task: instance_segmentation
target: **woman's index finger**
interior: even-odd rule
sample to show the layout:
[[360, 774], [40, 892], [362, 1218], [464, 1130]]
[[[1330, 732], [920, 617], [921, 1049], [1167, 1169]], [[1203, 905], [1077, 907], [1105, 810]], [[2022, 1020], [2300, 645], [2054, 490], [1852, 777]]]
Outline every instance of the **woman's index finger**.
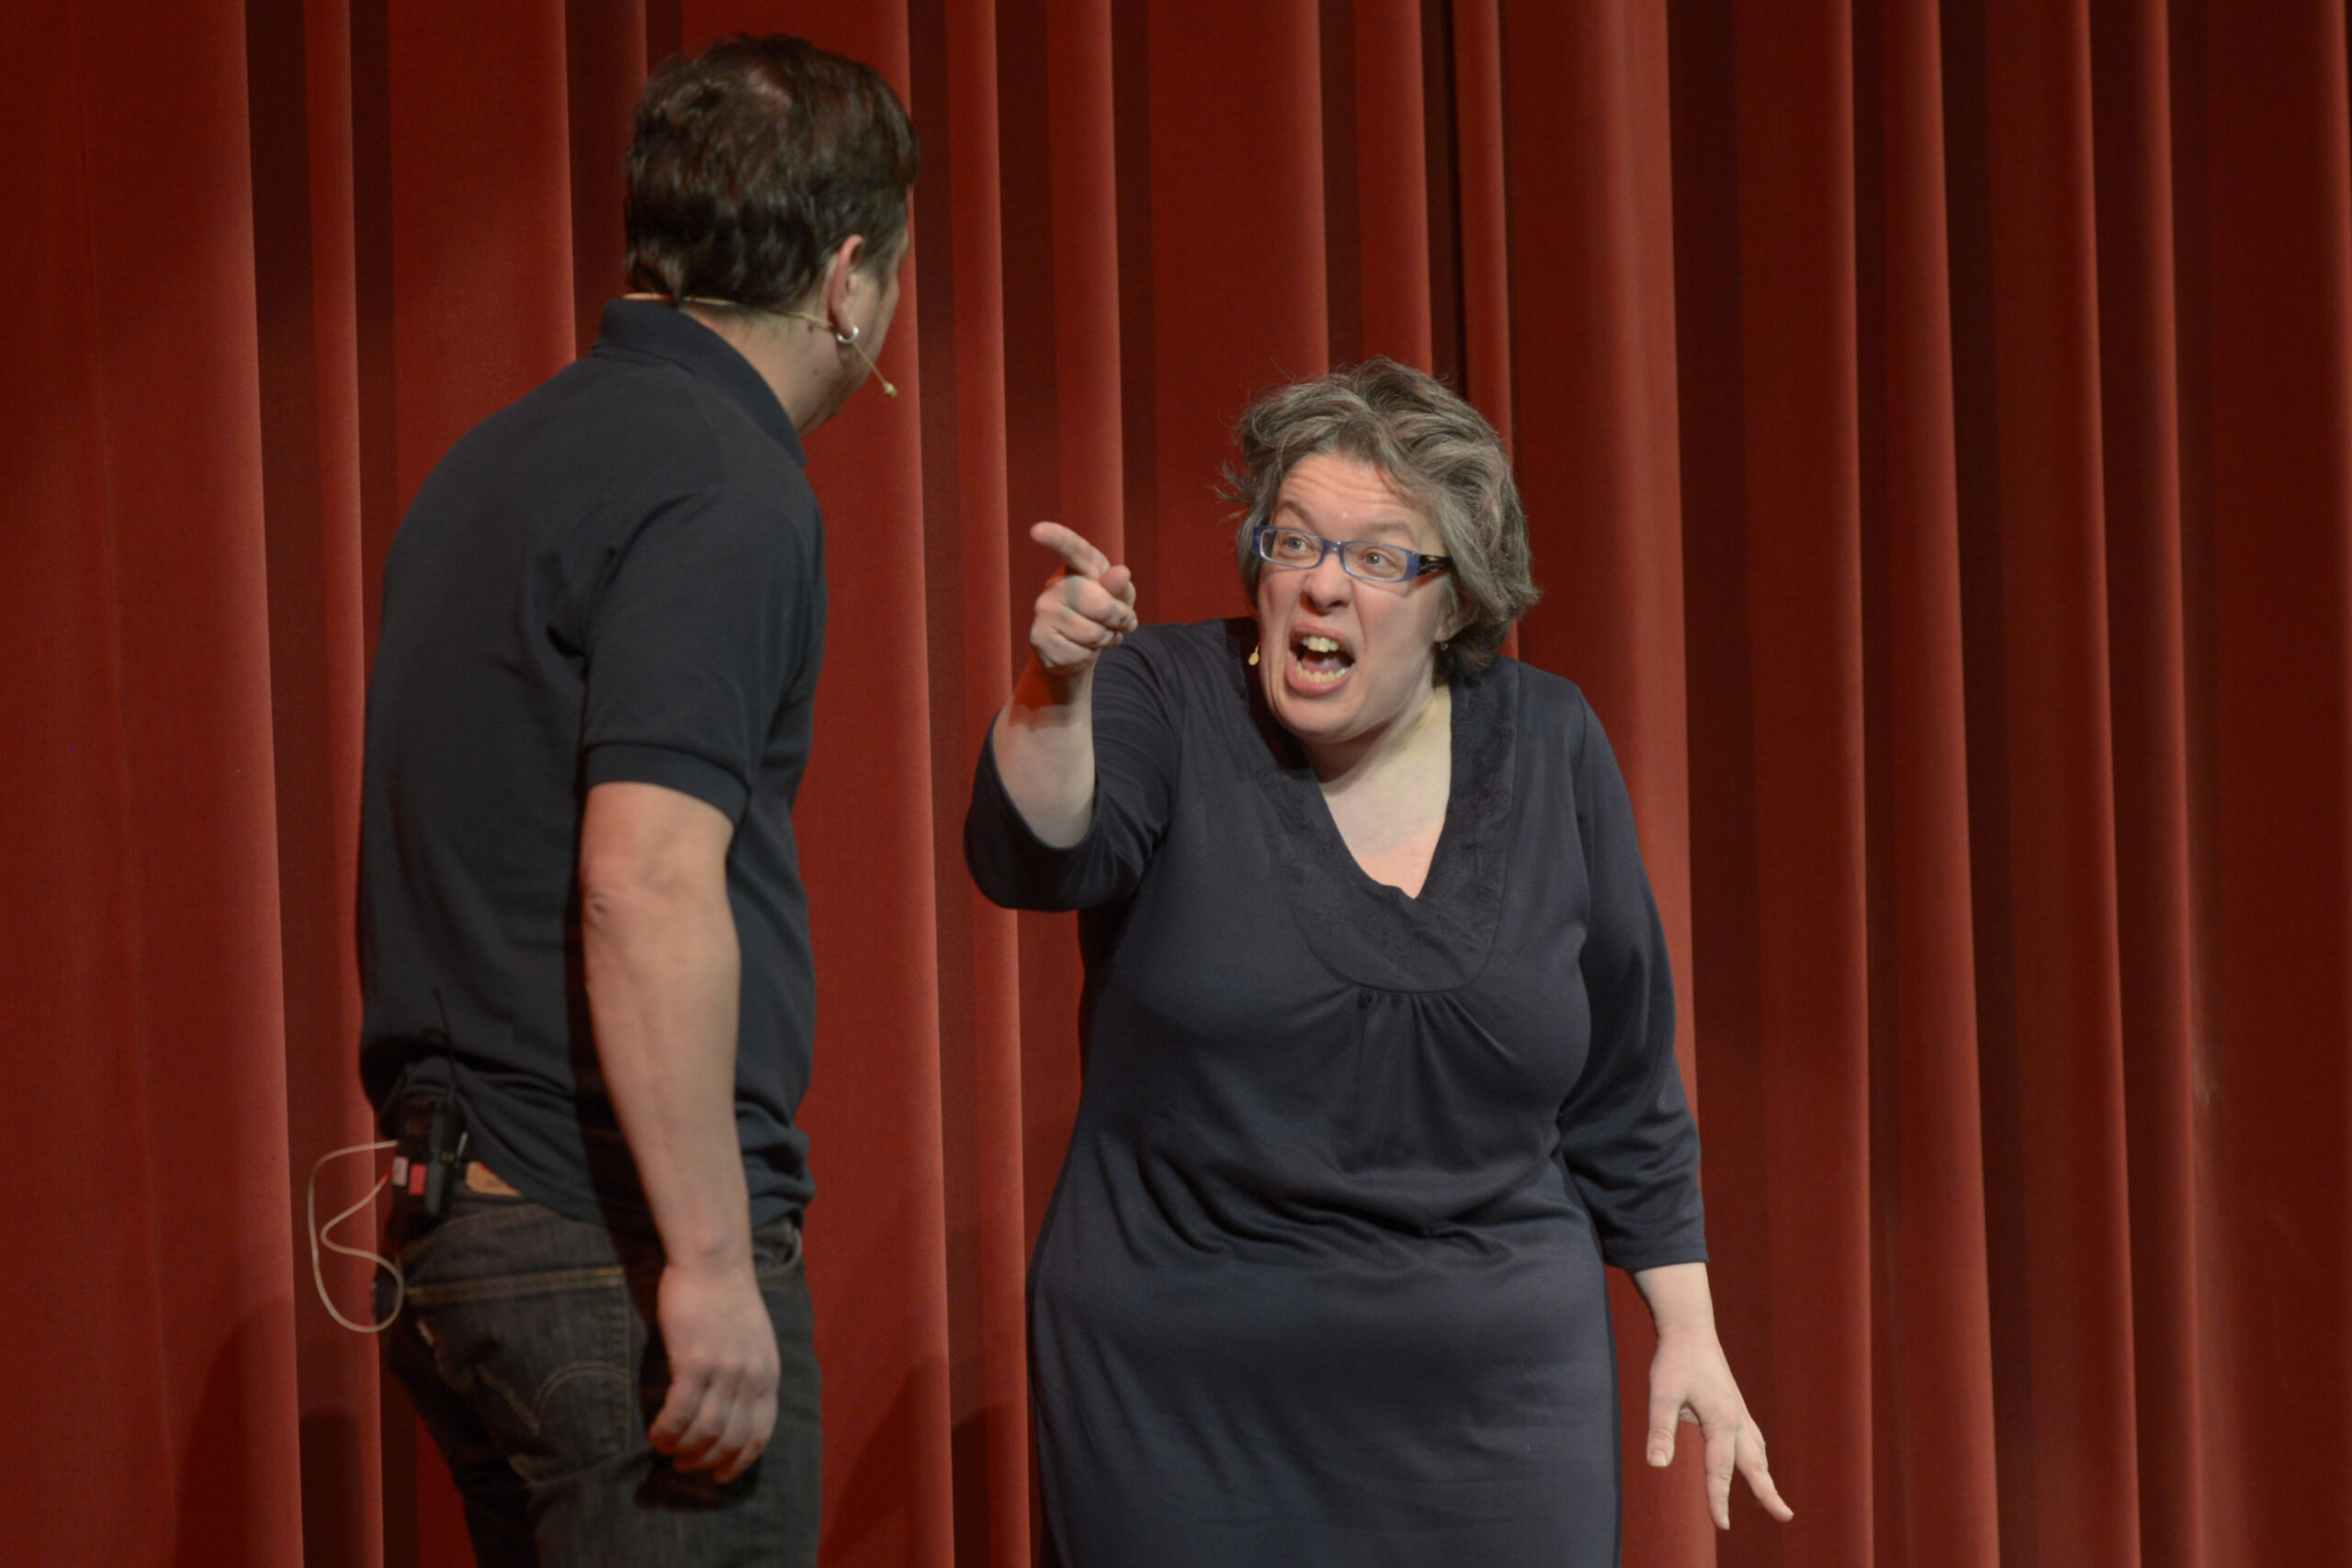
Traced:
[[1029, 530], [1032, 540], [1057, 554], [1073, 573], [1091, 579], [1098, 579], [1111, 565], [1107, 557], [1076, 531], [1056, 522], [1040, 521]]

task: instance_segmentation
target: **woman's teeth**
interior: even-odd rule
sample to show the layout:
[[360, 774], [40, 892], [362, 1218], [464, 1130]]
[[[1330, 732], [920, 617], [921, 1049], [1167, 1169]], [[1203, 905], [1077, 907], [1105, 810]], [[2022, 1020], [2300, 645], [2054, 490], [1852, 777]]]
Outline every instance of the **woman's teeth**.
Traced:
[[1334, 684], [1345, 678], [1352, 662], [1336, 639], [1319, 635], [1309, 635], [1299, 639], [1295, 646], [1297, 669], [1301, 678], [1311, 683]]

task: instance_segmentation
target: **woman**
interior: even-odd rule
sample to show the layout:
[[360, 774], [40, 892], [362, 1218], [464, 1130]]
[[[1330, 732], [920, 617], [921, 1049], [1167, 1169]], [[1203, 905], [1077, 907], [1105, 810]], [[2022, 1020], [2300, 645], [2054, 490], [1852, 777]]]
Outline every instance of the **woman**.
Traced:
[[1072, 1143], [1032, 1268], [1033, 1376], [1046, 1515], [1069, 1568], [1422, 1563], [1467, 1568], [1615, 1563], [1619, 1534], [1615, 1381], [1602, 1260], [1633, 1270], [1657, 1323], [1649, 1459], [1667, 1462], [1678, 1416], [1703, 1427], [1713, 1517], [1724, 1526], [1735, 1467], [1777, 1517], [1788, 1517], [1716, 1338], [1704, 1271], [1695, 1141], [1673, 1059], [1672, 983], [1623, 786], [1603, 733], [1573, 684], [1498, 656], [1510, 623], [1533, 602], [1523, 519], [1498, 437], [1466, 403], [1421, 373], [1382, 360], [1265, 395], [1239, 423], [1240, 570], [1254, 618], [1138, 629], [1131, 574], [1056, 524], [1032, 531], [1067, 564], [1036, 601], [1030, 661], [979, 761], [966, 852], [982, 890], [1004, 905], [1084, 910], [1086, 1082]]

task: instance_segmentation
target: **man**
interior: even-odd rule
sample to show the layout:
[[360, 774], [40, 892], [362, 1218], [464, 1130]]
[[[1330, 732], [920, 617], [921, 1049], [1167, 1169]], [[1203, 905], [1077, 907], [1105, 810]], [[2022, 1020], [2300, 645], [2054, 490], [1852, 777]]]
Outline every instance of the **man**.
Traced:
[[900, 104], [875, 72], [796, 39], [732, 38], [658, 76], [644, 91], [628, 163], [630, 297], [608, 306], [594, 351], [462, 438], [425, 482], [391, 546], [368, 703], [362, 843], [363, 1078], [401, 1145], [393, 1240], [407, 1278], [384, 1354], [451, 1462], [483, 1564], [814, 1562], [819, 1502], [817, 1382], [797, 1221], [811, 1190], [795, 1111], [810, 1073], [813, 971], [789, 809], [808, 755], [825, 613], [820, 520], [799, 444], [866, 379], [894, 315], [918, 146]]

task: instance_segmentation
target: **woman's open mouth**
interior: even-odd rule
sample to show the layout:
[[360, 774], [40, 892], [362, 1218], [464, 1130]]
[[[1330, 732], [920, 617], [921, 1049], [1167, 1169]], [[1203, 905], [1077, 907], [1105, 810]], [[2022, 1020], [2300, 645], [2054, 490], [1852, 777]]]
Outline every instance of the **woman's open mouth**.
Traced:
[[1291, 668], [1294, 684], [1307, 691], [1329, 690], [1344, 682], [1352, 668], [1355, 660], [1337, 639], [1317, 634], [1310, 634], [1293, 640]]

